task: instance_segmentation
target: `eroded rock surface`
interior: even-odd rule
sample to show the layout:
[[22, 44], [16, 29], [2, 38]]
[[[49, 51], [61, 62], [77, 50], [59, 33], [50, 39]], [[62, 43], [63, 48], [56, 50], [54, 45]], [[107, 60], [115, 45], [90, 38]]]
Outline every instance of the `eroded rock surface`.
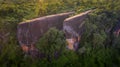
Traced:
[[52, 15], [42, 17], [34, 19], [31, 20], [26, 22], [22, 22], [18, 24], [18, 27], [17, 32], [18, 30], [17, 34], [19, 43], [21, 46], [23, 50], [23, 51], [28, 52], [30, 50], [34, 50], [35, 48], [35, 43], [39, 40], [42, 35], [43, 37], [43, 34], [47, 32], [50, 28], [54, 27], [60, 30], [63, 28], [63, 21], [68, 17], [70, 17], [68, 16], [72, 14], [75, 12], [67, 12], [69, 13], [64, 13]]
[[91, 10], [84, 12], [74, 16], [66, 19], [63, 24], [63, 29], [65, 33], [66, 39], [68, 43], [68, 48], [72, 50], [77, 50], [78, 49], [78, 45], [80, 40], [80, 38], [84, 30], [83, 28], [84, 22], [83, 22], [89, 13], [93, 11]]

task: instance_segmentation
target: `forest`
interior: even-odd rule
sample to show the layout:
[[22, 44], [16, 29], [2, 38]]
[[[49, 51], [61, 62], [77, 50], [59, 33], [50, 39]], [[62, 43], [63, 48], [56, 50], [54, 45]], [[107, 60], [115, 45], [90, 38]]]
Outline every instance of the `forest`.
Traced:
[[[119, 33], [120, 31], [116, 33], [118, 34], [113, 33], [117, 30], [120, 30], [120, 0], [0, 0], [0, 67], [120, 67], [120, 37]], [[39, 42], [36, 44], [39, 51], [45, 54], [45, 57], [34, 58], [30, 56], [25, 54], [22, 50], [19, 44], [17, 37], [17, 25], [21, 22], [27, 21], [36, 18], [49, 15], [61, 13], [74, 11], [75, 13], [71, 16], [79, 14], [88, 10], [94, 10], [93, 12], [89, 14], [87, 18], [84, 21], [84, 26], [85, 30], [81, 37], [79, 44], [79, 49], [76, 51], [66, 49], [66, 44], [67, 46], [66, 40], [64, 34], [64, 32], [55, 28], [52, 28], [40, 38]], [[54, 55], [56, 51], [59, 51], [59, 55], [58, 53], [56, 58]]]

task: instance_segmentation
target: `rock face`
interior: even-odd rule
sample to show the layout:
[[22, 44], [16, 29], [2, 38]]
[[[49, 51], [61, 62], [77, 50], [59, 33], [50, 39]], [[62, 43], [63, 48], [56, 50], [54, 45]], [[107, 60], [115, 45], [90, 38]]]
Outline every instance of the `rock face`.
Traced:
[[68, 43], [68, 49], [75, 50], [79, 49], [78, 48], [78, 46], [80, 39], [81, 34], [82, 36], [83, 29], [83, 25], [84, 23], [83, 22], [84, 20], [87, 16], [92, 10], [88, 10], [90, 11], [87, 11], [72, 17], [66, 19], [63, 24], [63, 29], [65, 33], [66, 39]]
[[17, 35], [19, 43], [21, 46], [24, 52], [28, 52], [30, 50], [34, 50], [35, 47], [35, 43], [39, 40], [42, 35], [43, 37], [43, 34], [47, 32], [50, 28], [54, 27], [61, 30], [63, 27], [63, 21], [68, 17], [70, 17], [68, 16], [72, 14], [75, 12], [67, 12], [69, 13], [64, 13], [52, 15], [42, 17], [31, 20], [26, 22], [22, 22], [18, 24], [17, 33]]

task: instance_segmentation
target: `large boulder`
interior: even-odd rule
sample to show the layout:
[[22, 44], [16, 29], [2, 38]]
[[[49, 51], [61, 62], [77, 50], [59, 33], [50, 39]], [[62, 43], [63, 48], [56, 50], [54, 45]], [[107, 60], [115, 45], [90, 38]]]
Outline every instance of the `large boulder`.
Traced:
[[64, 13], [52, 15], [42, 17], [34, 19], [24, 22], [19, 23], [18, 26], [17, 31], [17, 35], [19, 43], [21, 46], [24, 52], [28, 52], [30, 50], [34, 50], [35, 49], [35, 45], [36, 43], [40, 38], [41, 37], [45, 34], [43, 33], [46, 33], [50, 28], [54, 27], [60, 30], [63, 28], [63, 21], [68, 17], [70, 17], [68, 16], [72, 14], [75, 12], [67, 12], [69, 13]]
[[82, 34], [84, 29], [83, 28], [84, 23], [83, 22], [87, 16], [92, 10], [88, 10], [88, 11], [81, 13], [72, 17], [66, 19], [63, 24], [63, 29], [65, 33], [66, 39], [68, 43], [68, 49], [75, 50], [79, 49], [78, 48], [78, 46], [80, 39], [80, 38]]

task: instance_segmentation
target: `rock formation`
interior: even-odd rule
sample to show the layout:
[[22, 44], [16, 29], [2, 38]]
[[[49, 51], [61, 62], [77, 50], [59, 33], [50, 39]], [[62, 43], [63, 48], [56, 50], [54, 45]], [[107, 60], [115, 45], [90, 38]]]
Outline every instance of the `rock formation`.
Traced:
[[68, 43], [68, 49], [75, 50], [79, 49], [78, 48], [78, 46], [80, 39], [81, 36], [83, 31], [83, 25], [84, 23], [83, 22], [84, 20], [87, 16], [92, 10], [91, 10], [84, 12], [80, 14], [74, 16], [66, 19], [63, 24], [63, 29], [65, 33], [66, 39]]
[[63, 21], [68, 17], [70, 17], [68, 16], [72, 14], [75, 12], [67, 12], [69, 13], [64, 13], [52, 15], [42, 17], [34, 19], [31, 20], [26, 22], [22, 22], [18, 24], [17, 33], [17, 35], [19, 43], [21, 46], [24, 52], [26, 52], [26, 53], [30, 51], [30, 50], [34, 50], [35, 48], [35, 44], [40, 38], [40, 37], [44, 35], [44, 33], [46, 33], [50, 28], [54, 27], [60, 30], [63, 28]]

